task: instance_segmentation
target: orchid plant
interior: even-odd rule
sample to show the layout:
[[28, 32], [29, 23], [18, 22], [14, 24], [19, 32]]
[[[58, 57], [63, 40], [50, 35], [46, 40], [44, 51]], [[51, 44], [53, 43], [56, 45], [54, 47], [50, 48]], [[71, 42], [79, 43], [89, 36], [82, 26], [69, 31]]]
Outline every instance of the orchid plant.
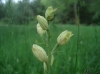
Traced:
[[49, 7], [48, 7], [45, 13], [45, 17], [41, 16], [42, 15], [37, 15], [38, 24], [37, 25], [37, 30], [38, 34], [42, 37], [40, 38], [43, 38], [43, 36], [46, 32], [48, 36], [46, 44], [47, 44], [48, 53], [46, 53], [46, 51], [40, 46], [36, 44], [33, 44], [32, 49], [32, 51], [35, 57], [42, 62], [43, 62], [44, 72], [44, 74], [50, 74], [50, 69], [53, 64], [54, 58], [54, 54], [56, 51], [57, 47], [65, 44], [68, 43], [68, 42], [73, 35], [71, 31], [66, 30], [64, 31], [58, 36], [57, 41], [57, 42], [52, 50], [50, 48], [50, 42], [51, 34], [50, 29], [48, 24], [50, 24], [48, 22], [53, 19], [54, 15], [54, 14], [57, 9], [55, 9], [51, 6]]

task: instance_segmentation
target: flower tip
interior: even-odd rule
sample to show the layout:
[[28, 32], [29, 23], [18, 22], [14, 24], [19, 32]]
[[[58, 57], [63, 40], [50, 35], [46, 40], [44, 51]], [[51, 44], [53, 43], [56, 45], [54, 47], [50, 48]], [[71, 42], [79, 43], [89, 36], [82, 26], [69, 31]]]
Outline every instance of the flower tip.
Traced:
[[73, 36], [75, 34], [70, 35]]
[[37, 44], [33, 44], [32, 47], [35, 47], [33, 46]]
[[39, 15], [37, 15], [37, 18], [41, 16]]
[[54, 11], [58, 10], [56, 9], [58, 8], [54, 8]]

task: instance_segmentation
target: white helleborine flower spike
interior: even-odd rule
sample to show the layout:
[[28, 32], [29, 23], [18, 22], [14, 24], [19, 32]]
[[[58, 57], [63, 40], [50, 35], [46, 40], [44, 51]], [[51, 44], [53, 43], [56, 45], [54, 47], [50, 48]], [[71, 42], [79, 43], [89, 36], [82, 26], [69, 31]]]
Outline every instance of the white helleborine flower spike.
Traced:
[[37, 27], [37, 32], [41, 35], [39, 36], [44, 36], [42, 35], [46, 33], [46, 30], [43, 30], [38, 22]]
[[48, 22], [47, 21], [43, 16], [37, 15], [37, 18], [38, 22], [43, 30], [47, 30], [48, 28]]
[[54, 15], [54, 14], [57, 9], [53, 9], [53, 7], [51, 6], [49, 7], [48, 7], [45, 13], [45, 16], [47, 20], [49, 20], [53, 19]]
[[68, 42], [71, 36], [73, 36], [72, 32], [71, 32], [67, 30], [64, 31], [58, 36], [57, 41], [59, 45], [62, 45]]
[[33, 54], [34, 54], [36, 58], [42, 62], [47, 62], [47, 60], [48, 58], [46, 53], [44, 49], [36, 44], [33, 44], [32, 48]]

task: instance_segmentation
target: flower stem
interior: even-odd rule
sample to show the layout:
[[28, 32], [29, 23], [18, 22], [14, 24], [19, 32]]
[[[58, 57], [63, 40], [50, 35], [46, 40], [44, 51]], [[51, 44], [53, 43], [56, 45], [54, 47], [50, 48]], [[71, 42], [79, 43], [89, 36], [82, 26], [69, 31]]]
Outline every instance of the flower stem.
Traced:
[[51, 53], [52, 55], [54, 53], [56, 49], [59, 45], [58, 43], [57, 43], [52, 50]]
[[75, 60], [76, 58], [75, 65], [75, 73], [77, 74], [78, 68], [78, 57], [79, 45], [79, 21], [77, 25], [78, 25], [78, 27], [77, 34], [78, 32], [77, 37], [77, 44], [76, 53], [76, 57]]

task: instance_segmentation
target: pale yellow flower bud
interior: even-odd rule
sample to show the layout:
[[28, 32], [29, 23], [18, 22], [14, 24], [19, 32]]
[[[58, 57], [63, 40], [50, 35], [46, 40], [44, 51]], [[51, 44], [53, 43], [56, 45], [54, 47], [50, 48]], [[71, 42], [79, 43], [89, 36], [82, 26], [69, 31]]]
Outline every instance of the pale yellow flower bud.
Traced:
[[58, 36], [57, 41], [59, 45], [62, 45], [68, 42], [71, 36], [73, 36], [72, 32], [66, 30], [64, 31]]
[[54, 56], [52, 54], [51, 56], [51, 67], [53, 64], [54, 60]]
[[45, 13], [45, 16], [47, 20], [49, 20], [53, 19], [54, 15], [54, 14], [57, 9], [53, 9], [53, 7], [51, 6], [49, 7], [48, 7]]
[[50, 66], [52, 66], [54, 61], [54, 57], [55, 56], [51, 55], [51, 59]]
[[47, 62], [47, 58], [48, 60], [47, 55], [44, 49], [41, 47], [35, 44], [33, 44], [32, 49], [34, 56], [39, 60], [43, 62]]
[[47, 30], [48, 28], [48, 22], [47, 21], [43, 16], [37, 15], [37, 18], [38, 22], [43, 30]]
[[43, 30], [38, 22], [37, 27], [37, 32], [41, 35], [39, 36], [44, 36], [42, 35], [46, 33], [46, 30]]
[[47, 66], [45, 62], [43, 62], [44, 71], [48, 70], [47, 69]]

